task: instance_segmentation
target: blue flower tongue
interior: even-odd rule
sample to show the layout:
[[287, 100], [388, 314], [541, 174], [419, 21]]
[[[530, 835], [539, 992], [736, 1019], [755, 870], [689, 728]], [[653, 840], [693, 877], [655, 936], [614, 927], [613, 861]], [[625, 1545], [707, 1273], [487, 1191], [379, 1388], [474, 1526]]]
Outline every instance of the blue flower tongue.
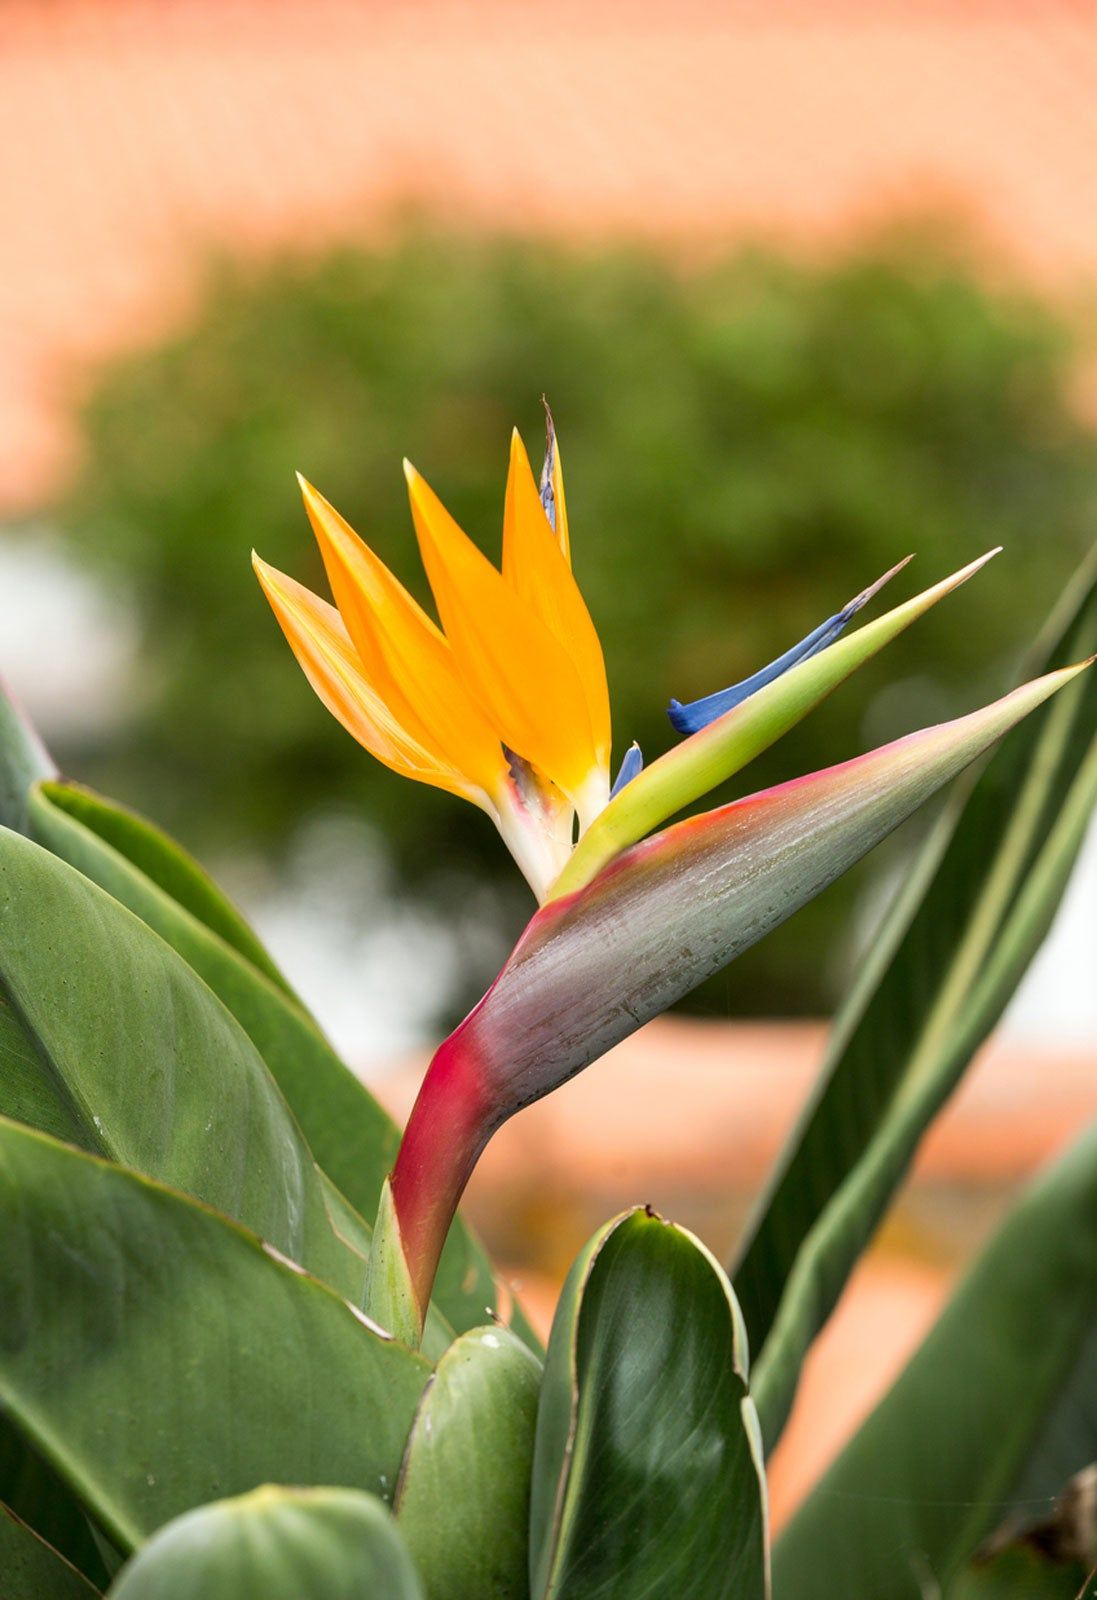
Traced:
[[619, 793], [643, 769], [643, 756], [639, 745], [635, 740], [624, 755], [618, 774], [612, 786], [610, 798]]
[[552, 531], [557, 532], [557, 521], [554, 484], [556, 441], [554, 422], [547, 399], [542, 396], [546, 419], [546, 446], [539, 487], [540, 498]]
[[668, 708], [669, 720], [679, 733], [686, 735], [699, 731], [793, 667], [819, 653], [837, 639], [850, 619], [880, 591], [913, 557], [907, 556], [851, 600], [838, 612], [819, 625], [797, 644], [755, 674], [725, 689], [687, 704], [672, 699]]

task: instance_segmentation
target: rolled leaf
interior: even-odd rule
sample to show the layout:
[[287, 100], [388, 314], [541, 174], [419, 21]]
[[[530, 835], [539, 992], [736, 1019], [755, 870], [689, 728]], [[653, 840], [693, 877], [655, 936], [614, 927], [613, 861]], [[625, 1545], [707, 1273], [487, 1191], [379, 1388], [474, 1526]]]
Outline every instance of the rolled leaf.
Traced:
[[531, 1467], [542, 1364], [516, 1336], [503, 1327], [484, 1327], [464, 1334], [445, 1353], [423, 1395], [408, 1442], [394, 1505], [399, 1525], [421, 1575], [428, 1600], [528, 1600], [528, 1543]]
[[[922, 850], [870, 948], [848, 1000], [837, 1017], [815, 1091], [778, 1164], [776, 1174], [751, 1221], [733, 1273], [755, 1355], [755, 1391], [768, 1447], [778, 1439], [804, 1356], [876, 1226], [924, 1133], [998, 1019], [1048, 930], [1067, 883], [1097, 797], [1097, 673], [1089, 672], [1012, 735], [976, 779], [953, 796]], [[1097, 548], [1052, 618], [1033, 666], [1059, 666], [1097, 651]]]
[[197, 1505], [273, 1482], [345, 1485], [391, 1499], [407, 1435], [430, 1368], [423, 1359], [379, 1335], [350, 1305], [233, 1222], [171, 1190], [0, 1118], [0, 1403], [92, 1513], [121, 1552], [130, 1553], [164, 1522]]
[[794, 1516], [777, 1542], [774, 1559], [775, 1584], [783, 1600], [830, 1600], [837, 1594], [920, 1600], [929, 1592], [946, 1593], [988, 1534], [1010, 1512], [1036, 1514], [1049, 1508], [1068, 1478], [1097, 1458], [1097, 1412], [1093, 1403], [1097, 1356], [1097, 1126], [1032, 1185], [962, 1284], [901, 1376]]
[[738, 1308], [722, 1269], [691, 1234], [642, 1209], [618, 1218], [600, 1231], [582, 1252], [568, 1277], [553, 1324], [538, 1414], [530, 1534], [531, 1600], [603, 1600], [632, 1595], [661, 1600], [763, 1600], [768, 1593], [765, 1485], [753, 1409], [747, 1393], [746, 1350]]
[[142, 1548], [111, 1588], [111, 1600], [295, 1600], [423, 1600], [423, 1590], [389, 1511], [373, 1496], [349, 1489], [263, 1487], [247, 1495], [201, 1507], [169, 1523]]

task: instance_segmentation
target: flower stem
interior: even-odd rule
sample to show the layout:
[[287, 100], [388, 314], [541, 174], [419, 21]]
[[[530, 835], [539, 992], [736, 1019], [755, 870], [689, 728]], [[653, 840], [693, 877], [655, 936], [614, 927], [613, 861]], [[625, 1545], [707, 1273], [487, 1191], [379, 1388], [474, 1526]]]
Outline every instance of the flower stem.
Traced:
[[421, 1314], [425, 1317], [442, 1249], [467, 1180], [494, 1127], [487, 1111], [477, 1059], [462, 1047], [465, 1030], [463, 1024], [439, 1047], [427, 1071], [406, 1128], [391, 1178], [392, 1198], [412, 1286]]

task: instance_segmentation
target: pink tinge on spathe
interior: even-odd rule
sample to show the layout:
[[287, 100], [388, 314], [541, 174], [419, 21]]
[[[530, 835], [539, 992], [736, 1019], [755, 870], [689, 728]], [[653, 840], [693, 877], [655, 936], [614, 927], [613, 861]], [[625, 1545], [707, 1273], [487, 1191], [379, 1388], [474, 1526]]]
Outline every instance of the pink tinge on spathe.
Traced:
[[623, 852], [585, 887], [549, 903], [533, 917], [490, 990], [435, 1054], [416, 1101], [393, 1174], [393, 1199], [415, 1291], [424, 1309], [446, 1233], [475, 1162], [493, 1132], [515, 1112], [553, 1090], [756, 942], [834, 880], [1079, 669], [1049, 674], [969, 716], [909, 735], [888, 746], [677, 824]]

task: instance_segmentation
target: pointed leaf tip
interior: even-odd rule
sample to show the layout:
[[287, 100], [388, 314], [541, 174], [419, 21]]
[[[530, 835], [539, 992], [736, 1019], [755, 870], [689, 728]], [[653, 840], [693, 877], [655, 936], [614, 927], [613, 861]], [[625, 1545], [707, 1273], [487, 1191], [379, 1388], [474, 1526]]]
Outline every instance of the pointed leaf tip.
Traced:
[[[533, 919], [491, 991], [442, 1048], [475, 1062], [479, 1082], [489, 1085], [495, 1125], [566, 1080], [752, 945], [855, 863], [937, 791], [1082, 669], [1075, 666], [1048, 674], [965, 717], [920, 731], [865, 755], [678, 823], [624, 852], [582, 889], [547, 904]], [[583, 973], [581, 986], [566, 976]]]
[[909, 554], [852, 598], [837, 612], [818, 625], [796, 644], [754, 674], [724, 689], [687, 704], [672, 699], [668, 707], [668, 717], [677, 732], [689, 736], [702, 730], [794, 667], [827, 649], [837, 640], [851, 619], [881, 591], [914, 557]]
[[843, 681], [939, 601], [969, 579], [998, 552], [993, 550], [846, 636], [818, 642], [844, 614], [836, 614], [790, 652], [762, 673], [769, 679], [675, 747], [653, 761], [607, 805], [581, 839], [551, 893], [555, 899], [586, 885], [619, 853], [740, 770], [794, 726]]

